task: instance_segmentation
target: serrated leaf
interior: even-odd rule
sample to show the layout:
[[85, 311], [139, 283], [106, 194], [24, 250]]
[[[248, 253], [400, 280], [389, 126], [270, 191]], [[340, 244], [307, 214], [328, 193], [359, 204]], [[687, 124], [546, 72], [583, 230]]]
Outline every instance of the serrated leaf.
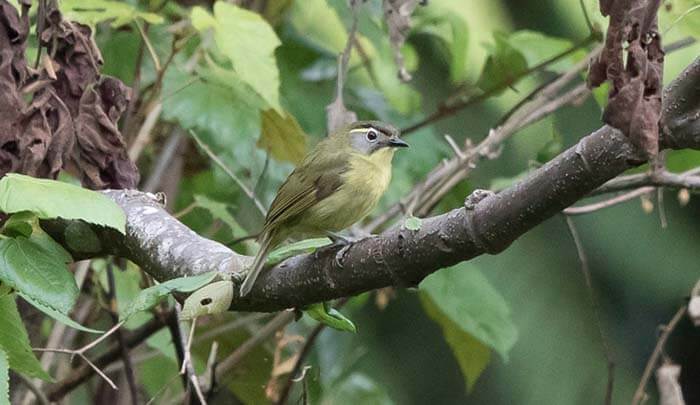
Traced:
[[357, 332], [355, 324], [338, 311], [333, 308], [327, 303], [319, 303], [317, 304], [313, 304], [306, 308], [304, 312], [317, 321], [337, 330], [355, 333]]
[[119, 27], [140, 19], [150, 24], [160, 24], [165, 20], [159, 14], [141, 11], [127, 2], [112, 0], [62, 0], [60, 3], [60, 8], [66, 20], [74, 20], [94, 27], [98, 23], [111, 20], [111, 27]]
[[23, 293], [19, 292], [18, 295], [33, 306], [38, 309], [45, 314], [49, 316], [55, 320], [61, 323], [74, 329], [90, 333], [100, 334], [105, 332], [103, 331], [90, 328], [86, 327], [75, 321], [66, 315], [62, 313], [57, 311], [52, 308], [41, 303], [37, 301]]
[[181, 320], [190, 320], [200, 316], [221, 313], [227, 311], [231, 304], [233, 297], [233, 282], [227, 280], [215, 282], [204, 286], [193, 293], [185, 300], [180, 316]]
[[18, 312], [14, 295], [7, 295], [0, 298], [0, 334], [0, 347], [7, 355], [9, 364], [12, 369], [32, 377], [40, 378], [47, 381], [53, 380], [41, 367], [40, 363], [34, 354], [31, 348], [26, 330]]
[[417, 231], [421, 229], [422, 224], [422, 220], [420, 218], [413, 216], [409, 216], [411, 217], [407, 217], [404, 221], [404, 228], [405, 228], [412, 231]]
[[471, 391], [479, 377], [489, 363], [491, 358], [491, 352], [489, 348], [471, 335], [466, 332], [447, 316], [435, 305], [427, 294], [420, 294], [421, 301], [427, 315], [441, 326], [443, 334], [454, 355], [457, 360], [464, 377], [467, 390]]
[[275, 264], [280, 262], [289, 257], [304, 253], [310, 253], [321, 247], [329, 245], [331, 243], [330, 238], [312, 238], [289, 244], [273, 250], [268, 256], [267, 260], [267, 264]]
[[275, 110], [282, 112], [279, 100], [279, 73], [273, 51], [282, 44], [271, 26], [258, 14], [222, 1], [218, 1], [214, 4], [213, 17], [207, 17], [207, 12], [200, 8], [193, 10], [191, 17], [194, 27], [201, 31], [213, 29], [216, 46], [231, 62], [234, 69], [241, 79], [249, 85]]
[[23, 293], [42, 304], [49, 306], [64, 314], [69, 312], [77, 299], [78, 289], [73, 276], [69, 271], [61, 256], [49, 253], [31, 240], [23, 237], [0, 239], [0, 280], [15, 289]]
[[306, 153], [306, 148], [308, 137], [300, 126], [296, 119], [288, 113], [281, 115], [272, 108], [263, 112], [262, 117], [262, 131], [260, 139], [258, 141], [257, 146], [268, 151], [273, 158], [279, 161], [286, 161], [291, 163], [297, 165], [302, 161]]
[[2, 350], [0, 350], [0, 404], [6, 405], [4, 404], [10, 405], [9, 392], [9, 363], [7, 354]]
[[58, 181], [34, 178], [29, 176], [13, 173], [9, 173], [0, 180], [0, 211], [7, 213], [16, 213], [22, 211], [30, 211], [40, 218], [45, 219], [61, 218], [75, 220], [83, 220], [90, 223], [110, 227], [124, 234], [126, 219], [124, 212], [116, 203], [100, 193]]
[[517, 338], [517, 332], [515, 326], [510, 317], [510, 309], [501, 295], [495, 290], [484, 276], [470, 263], [463, 263], [456, 266], [438, 271], [421, 283], [420, 287], [422, 294], [426, 294], [443, 314], [461, 328], [463, 332], [468, 333], [482, 343], [498, 352], [505, 361]]
[[122, 315], [122, 319], [127, 319], [137, 312], [145, 311], [151, 309], [169, 294], [176, 292], [187, 293], [197, 290], [211, 282], [219, 273], [215, 271], [193, 276], [176, 278], [142, 290], [131, 302]]

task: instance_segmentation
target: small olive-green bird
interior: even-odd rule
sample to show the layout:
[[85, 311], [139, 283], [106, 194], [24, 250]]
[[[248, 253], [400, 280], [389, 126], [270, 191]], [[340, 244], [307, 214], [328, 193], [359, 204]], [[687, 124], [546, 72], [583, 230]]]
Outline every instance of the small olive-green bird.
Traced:
[[261, 247], [241, 287], [240, 293], [243, 297], [250, 292], [271, 250], [289, 237], [329, 235], [346, 228], [361, 220], [373, 210], [390, 182], [392, 161], [395, 150], [400, 147], [408, 147], [407, 143], [400, 139], [398, 130], [390, 125], [375, 121], [359, 121], [348, 126], [322, 140], [305, 157], [303, 161], [288, 177], [279, 189], [267, 214], [263, 229], [258, 238]]

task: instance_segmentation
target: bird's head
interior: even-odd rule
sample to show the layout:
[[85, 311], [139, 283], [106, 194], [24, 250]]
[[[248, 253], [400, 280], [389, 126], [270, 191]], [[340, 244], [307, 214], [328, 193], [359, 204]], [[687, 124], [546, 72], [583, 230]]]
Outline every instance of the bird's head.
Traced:
[[366, 155], [370, 155], [381, 150], [389, 150], [393, 151], [397, 148], [408, 147], [407, 143], [399, 138], [399, 131], [394, 127], [388, 124], [377, 121], [359, 121], [347, 126], [344, 132], [348, 138], [349, 144], [355, 151]]

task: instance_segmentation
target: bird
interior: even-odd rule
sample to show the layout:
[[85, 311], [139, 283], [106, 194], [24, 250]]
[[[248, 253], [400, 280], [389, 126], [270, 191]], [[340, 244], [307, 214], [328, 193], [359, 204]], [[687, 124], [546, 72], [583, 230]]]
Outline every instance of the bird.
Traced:
[[337, 244], [348, 243], [336, 233], [362, 220], [374, 209], [390, 183], [394, 151], [410, 146], [399, 137], [399, 131], [392, 125], [378, 121], [356, 121], [331, 134], [319, 142], [304, 158], [300, 165], [295, 168], [281, 185], [267, 213], [263, 227], [258, 237], [259, 249], [240, 288], [240, 296], [244, 297], [250, 292], [266, 261], [269, 252], [290, 237], [314, 237], [326, 235]]

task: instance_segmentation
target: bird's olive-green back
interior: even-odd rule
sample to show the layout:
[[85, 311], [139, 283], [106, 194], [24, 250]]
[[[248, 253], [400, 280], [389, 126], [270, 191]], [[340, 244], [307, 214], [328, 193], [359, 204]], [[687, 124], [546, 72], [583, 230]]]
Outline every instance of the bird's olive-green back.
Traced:
[[318, 202], [330, 195], [342, 185], [341, 175], [348, 169], [348, 159], [351, 152], [349, 143], [343, 130], [322, 140], [305, 158], [301, 165], [292, 172], [281, 186], [268, 212], [262, 233], [270, 232], [280, 225], [295, 218]]

